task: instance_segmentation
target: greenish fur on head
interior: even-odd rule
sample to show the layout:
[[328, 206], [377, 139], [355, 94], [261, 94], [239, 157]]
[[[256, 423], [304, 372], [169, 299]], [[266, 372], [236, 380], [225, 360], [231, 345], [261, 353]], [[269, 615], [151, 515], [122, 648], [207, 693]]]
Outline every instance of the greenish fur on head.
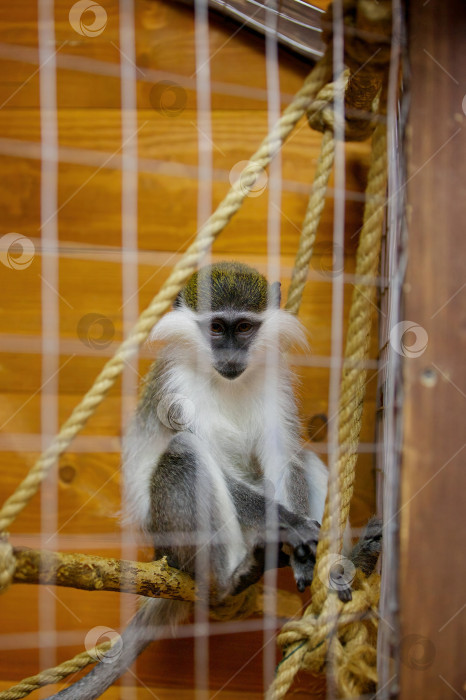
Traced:
[[263, 312], [271, 301], [276, 306], [278, 301], [270, 298], [275, 285], [269, 286], [265, 277], [256, 270], [242, 263], [236, 262], [223, 262], [203, 267], [192, 275], [181, 292], [175, 305], [179, 305], [183, 302], [192, 309], [198, 311], [218, 311], [226, 309], [244, 310], [254, 312]]

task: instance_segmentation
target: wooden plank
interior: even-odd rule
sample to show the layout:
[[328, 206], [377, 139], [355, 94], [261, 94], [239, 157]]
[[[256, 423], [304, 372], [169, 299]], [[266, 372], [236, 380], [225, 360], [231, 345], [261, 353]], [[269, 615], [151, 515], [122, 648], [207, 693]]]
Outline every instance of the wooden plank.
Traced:
[[[461, 225], [465, 218], [464, 183], [466, 179], [464, 120], [464, 73], [466, 65], [466, 8], [460, 0], [439, 4], [416, 1], [409, 3], [410, 102], [408, 164], [409, 235], [408, 246], [409, 262], [405, 299], [405, 318], [424, 328], [428, 335], [427, 348], [417, 357], [407, 356], [404, 362], [405, 377], [404, 438], [401, 499], [401, 640], [399, 652], [401, 659], [401, 700], [464, 697], [464, 654], [466, 639], [464, 582], [466, 578], [466, 560], [464, 556], [464, 495], [466, 488], [464, 462], [465, 364], [466, 340], [461, 320], [464, 316], [464, 232]], [[413, 334], [407, 342], [409, 347], [416, 340]]]

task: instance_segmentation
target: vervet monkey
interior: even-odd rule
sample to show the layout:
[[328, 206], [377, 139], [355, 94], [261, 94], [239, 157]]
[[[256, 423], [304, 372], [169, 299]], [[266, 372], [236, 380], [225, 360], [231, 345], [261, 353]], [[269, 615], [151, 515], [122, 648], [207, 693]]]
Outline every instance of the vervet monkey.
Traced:
[[[224, 262], [205, 267], [193, 274], [176, 300], [173, 310], [162, 318], [150, 337], [165, 344], [147, 377], [134, 420], [124, 441], [123, 472], [128, 516], [154, 543], [156, 559], [166, 555], [170, 565], [190, 574], [205, 591], [212, 585], [219, 599], [238, 592], [260, 579], [266, 565], [291, 565], [299, 592], [304, 590], [312, 581], [319, 527], [322, 518], [327, 487], [327, 470], [318, 457], [302, 447], [297, 406], [292, 387], [293, 378], [285, 353], [292, 345], [305, 344], [305, 334], [298, 319], [280, 308], [280, 285], [269, 285], [263, 275], [244, 264]], [[158, 633], [156, 628], [188, 617], [193, 604], [170, 600], [149, 598], [123, 633], [120, 656], [109, 663], [102, 662], [76, 684], [52, 697], [89, 700], [101, 696]], [[348, 585], [338, 586], [339, 597], [350, 598]], [[208, 564], [208, 571], [198, 571], [203, 556]], [[380, 539], [371, 532], [371, 552]]]

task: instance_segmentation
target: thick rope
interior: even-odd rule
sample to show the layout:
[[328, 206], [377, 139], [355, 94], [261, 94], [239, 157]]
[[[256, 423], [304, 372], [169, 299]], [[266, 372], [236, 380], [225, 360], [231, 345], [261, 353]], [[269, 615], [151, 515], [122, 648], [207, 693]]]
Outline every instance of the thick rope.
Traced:
[[[298, 312], [307, 278], [307, 271], [321, 214], [325, 201], [326, 190], [334, 159], [334, 143], [333, 134], [327, 130], [323, 136], [320, 155], [318, 160], [313, 187], [302, 228], [302, 232], [286, 307], [292, 314]], [[78, 672], [102, 656], [110, 646], [110, 642], [105, 642], [90, 652], [84, 652], [53, 668], [47, 669], [36, 675], [28, 678], [6, 691], [0, 692], [0, 700], [13, 700], [24, 697], [39, 687], [60, 681], [72, 673]], [[257, 593], [256, 587], [250, 587], [241, 595], [229, 599], [228, 604], [211, 609], [210, 614], [211, 618], [219, 620], [230, 619], [239, 619], [250, 616], [255, 609]], [[9, 555], [10, 566], [5, 577], [5, 584], [9, 585], [15, 569], [15, 558], [10, 544], [6, 541], [0, 544], [0, 573], [2, 569], [2, 554]], [[2, 589], [2, 579], [0, 574], [0, 592]]]
[[11, 583], [16, 569], [16, 559], [14, 555], [12, 546], [8, 541], [7, 536], [0, 535], [0, 593], [5, 592]]
[[15, 491], [5, 502], [0, 512], [0, 532], [5, 530], [34, 495], [51, 467], [70, 444], [89, 419], [123, 370], [126, 362], [136, 353], [138, 348], [147, 338], [152, 328], [170, 306], [188, 279], [196, 269], [202, 257], [238, 210], [263, 169], [267, 166], [306, 111], [315, 95], [328, 79], [331, 69], [329, 59], [325, 56], [316, 65], [291, 103], [252, 157], [240, 176], [216, 210], [198, 232], [195, 242], [189, 247], [151, 303], [140, 316], [134, 328], [113, 357], [106, 364], [89, 390], [64, 424], [59, 433], [37, 461]]
[[[41, 483], [56, 460], [66, 449], [94, 412], [122, 371], [126, 361], [136, 353], [139, 346], [146, 340], [151, 329], [168, 308], [196, 268], [203, 255], [239, 208], [261, 172], [270, 162], [298, 122], [306, 112], [318, 92], [327, 82], [331, 74], [331, 64], [326, 54], [313, 69], [302, 87], [275, 126], [252, 157], [243, 172], [214, 213], [199, 231], [195, 242], [190, 246], [154, 299], [141, 315], [129, 336], [121, 345], [114, 357], [108, 361], [90, 389], [75, 409], [47, 450], [43, 453], [13, 494], [4, 504], [0, 512], [0, 532], [6, 529], [37, 491]], [[0, 700], [9, 700], [23, 697], [41, 686], [56, 682], [94, 662], [110, 647], [106, 642], [90, 652], [84, 652], [61, 664], [24, 680], [10, 689], [0, 693]], [[0, 592], [10, 584], [14, 571], [14, 559], [10, 544], [5, 541], [0, 548]], [[233, 615], [247, 616], [254, 607], [256, 591], [248, 591], [227, 610], [217, 610], [213, 614], [222, 619]], [[310, 222], [305, 229], [316, 228], [318, 223], [312, 215], [311, 204], [308, 209]], [[315, 210], [319, 208], [318, 196], [311, 197]], [[330, 171], [329, 158], [334, 158], [325, 153], [326, 168]], [[325, 192], [319, 184], [320, 195], [324, 200]], [[304, 287], [305, 277], [299, 284]]]
[[297, 314], [300, 307], [304, 288], [306, 284], [309, 264], [313, 251], [317, 230], [324, 205], [328, 183], [334, 160], [335, 144], [333, 134], [330, 130], [326, 130], [323, 135], [320, 153], [316, 169], [314, 183], [302, 227], [302, 231], [287, 299], [286, 308], [290, 313]]
[[[72, 658], [54, 667], [42, 671], [38, 674], [24, 679], [19, 683], [4, 691], [0, 691], [0, 700], [15, 700], [24, 697], [40, 687], [61, 681], [69, 675], [80, 671], [89, 665], [98, 662], [110, 648], [121, 639], [117, 634], [112, 640], [104, 642], [88, 651], [80, 653]], [[227, 621], [233, 619], [243, 619], [259, 612], [258, 599], [259, 587], [251, 586], [235, 597], [230, 597], [224, 602], [213, 606], [210, 610], [211, 619], [222, 621]]]
[[94, 663], [101, 658], [112, 646], [120, 638], [116, 636], [111, 640], [101, 644], [88, 651], [83, 652], [64, 662], [54, 667], [42, 671], [38, 674], [24, 679], [19, 683], [6, 690], [0, 692], [0, 700], [17, 700], [26, 696], [35, 690], [44, 686], [59, 682], [71, 674], [79, 672], [88, 665]]
[[[278, 700], [284, 697], [291, 685], [297, 672], [302, 668], [316, 672], [322, 672], [332, 643], [332, 658], [335, 662], [335, 681], [341, 697], [353, 697], [366, 691], [376, 680], [374, 665], [375, 641], [366, 628], [367, 622], [362, 623], [359, 618], [371, 608], [375, 614], [379, 596], [379, 580], [375, 573], [365, 581], [363, 577], [353, 582], [353, 600], [345, 604], [341, 603], [327, 585], [332, 558], [327, 555], [332, 547], [341, 552], [342, 535], [348, 516], [353, 487], [367, 372], [363, 362], [368, 356], [381, 244], [387, 181], [386, 126], [380, 123], [374, 132], [371, 164], [368, 176], [363, 226], [361, 232], [356, 261], [356, 277], [361, 280], [354, 288], [350, 313], [341, 386], [338, 436], [340, 452], [337, 462], [337, 486], [330, 484], [323, 518], [312, 587], [312, 601], [301, 620], [289, 622], [277, 640], [284, 649], [284, 658], [277, 670], [277, 674], [268, 694], [269, 700]], [[337, 542], [329, 534], [338, 531]]]
[[341, 551], [343, 533], [348, 517], [353, 488], [367, 372], [364, 361], [368, 358], [373, 313], [376, 306], [376, 281], [378, 273], [385, 207], [387, 172], [386, 128], [381, 123], [374, 132], [371, 164], [368, 176], [364, 217], [356, 259], [356, 278], [365, 280], [354, 286], [349, 318], [340, 393], [339, 425], [338, 440], [340, 452], [337, 462], [338, 488], [329, 488], [323, 519], [317, 554], [318, 560], [312, 587], [312, 611], [317, 614], [328, 594], [328, 588], [324, 582], [328, 580], [328, 571], [331, 565], [330, 558], [324, 556], [329, 552], [331, 544], [329, 533], [338, 531], [337, 550]]

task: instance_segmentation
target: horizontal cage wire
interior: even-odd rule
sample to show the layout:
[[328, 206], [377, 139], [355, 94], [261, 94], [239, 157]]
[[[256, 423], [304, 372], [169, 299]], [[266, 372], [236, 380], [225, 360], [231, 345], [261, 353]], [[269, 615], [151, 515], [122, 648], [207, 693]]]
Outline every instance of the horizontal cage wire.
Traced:
[[[23, 201], [8, 214], [17, 237], [6, 240], [10, 308], [2, 338], [10, 372], [0, 451], [13, 465], [1, 495], [0, 583], [6, 630], [0, 637], [4, 657], [0, 698], [17, 698], [50, 683], [56, 691], [77, 679], [76, 673], [98, 661], [118, 664], [122, 631], [138, 608], [139, 597], [192, 602], [192, 613], [174, 634], [168, 620], [159, 626], [156, 643], [131, 668], [114, 698], [160, 697], [233, 698], [282, 698], [288, 693], [310, 697], [361, 697], [377, 690], [376, 662], [379, 574], [364, 572], [341, 554], [345, 523], [350, 516], [354, 543], [375, 511], [395, 513], [396, 504], [375, 490], [376, 462], [384, 489], [395, 480], [400, 437], [395, 410], [400, 364], [389, 365], [390, 329], [397, 323], [404, 262], [400, 252], [399, 141], [399, 33], [392, 39], [392, 14], [401, 23], [399, 3], [380, 0], [377, 12], [368, 12], [364, 2], [320, 2], [315, 20], [327, 45], [316, 43], [317, 63], [287, 52], [297, 38], [284, 40], [281, 12], [264, 12], [261, 39], [249, 29], [210, 12], [206, 0], [197, 0], [189, 7], [159, 0], [123, 0], [107, 4], [38, 0], [37, 14], [24, 21], [38, 39], [0, 44], [0, 59], [9, 63], [21, 86], [3, 102], [7, 136], [0, 139], [0, 153], [7, 162], [16, 162], [35, 199], [30, 219], [21, 223]], [[211, 579], [217, 549], [231, 547], [230, 533], [214, 530], [208, 516], [199, 517], [195, 530], [143, 533], [126, 524], [133, 514], [120, 476], [121, 438], [128, 433], [149, 365], [162, 352], [163, 342], [149, 336], [196, 269], [225, 260], [250, 264], [271, 282], [282, 281], [282, 309], [300, 318], [310, 337], [310, 349], [295, 347], [288, 353], [299, 410], [299, 439], [306, 452], [322, 456], [329, 469], [329, 488], [311, 589], [298, 593], [290, 567], [276, 568], [275, 509], [280, 470], [279, 395], [283, 359], [277, 330], [265, 353], [263, 426], [271, 444], [268, 469], [278, 477], [265, 506], [264, 570], [262, 580], [221, 601]], [[343, 603], [332, 586], [331, 570], [335, 559], [351, 566], [352, 600]], [[226, 507], [208, 492], [206, 476], [193, 479], [190, 503], [199, 515], [207, 498], [211, 511]], [[160, 552], [191, 546], [196, 551], [190, 575], [175, 566], [168, 555], [153, 562], [153, 547]], [[32, 140], [13, 121], [22, 107], [34, 110], [38, 128]], [[177, 433], [180, 409], [177, 398], [157, 420]], [[383, 636], [379, 643], [379, 673], [386, 686], [390, 642]], [[200, 346], [191, 355], [197, 375], [204, 370], [205, 352]], [[212, 282], [202, 311], [215, 311], [215, 289]], [[393, 603], [393, 581], [386, 577], [384, 606]], [[15, 96], [30, 88], [31, 107]], [[395, 557], [394, 541], [387, 541], [387, 557]], [[241, 410], [234, 406], [235, 421], [241, 424]], [[22, 316], [21, 292], [29, 305]], [[16, 668], [18, 650], [25, 656]]]

